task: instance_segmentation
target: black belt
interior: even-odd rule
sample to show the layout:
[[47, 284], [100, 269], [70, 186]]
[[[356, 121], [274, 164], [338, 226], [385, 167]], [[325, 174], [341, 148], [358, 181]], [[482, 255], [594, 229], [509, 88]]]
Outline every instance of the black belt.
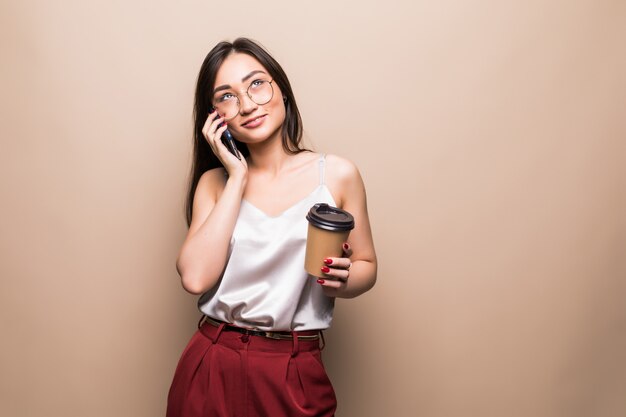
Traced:
[[[267, 338], [281, 340], [293, 340], [293, 336], [291, 332], [264, 331], [251, 329], [242, 328], [231, 324], [218, 321], [208, 316], [204, 315], [200, 320], [198, 327], [205, 321], [217, 328], [224, 323], [223, 331], [233, 331], [248, 335], [265, 337]], [[320, 338], [319, 333], [315, 334], [305, 335], [297, 335], [298, 340], [316, 340]]]

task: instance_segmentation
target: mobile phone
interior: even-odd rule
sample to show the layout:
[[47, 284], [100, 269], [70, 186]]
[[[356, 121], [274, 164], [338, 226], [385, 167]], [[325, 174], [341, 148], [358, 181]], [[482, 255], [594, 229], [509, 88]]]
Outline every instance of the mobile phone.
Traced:
[[[232, 135], [227, 128], [222, 134], [222, 135], [221, 139], [223, 144], [227, 147], [230, 152], [240, 160], [241, 160], [241, 157], [239, 152], [235, 144], [234, 139]], [[218, 128], [223, 126], [222, 122], [218, 127]], [[211, 108], [210, 112], [214, 110], [215, 109]]]

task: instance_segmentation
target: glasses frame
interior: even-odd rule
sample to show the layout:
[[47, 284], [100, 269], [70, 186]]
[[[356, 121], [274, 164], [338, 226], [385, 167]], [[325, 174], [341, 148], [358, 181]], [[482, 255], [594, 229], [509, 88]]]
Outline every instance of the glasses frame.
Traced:
[[[273, 77], [270, 81], [262, 80], [256, 80], [252, 81], [246, 90], [246, 94], [250, 99], [253, 102], [258, 105], [263, 105], [269, 103], [273, 99], [274, 91], [272, 83], [274, 82]], [[269, 83], [271, 91], [270, 97], [267, 101], [260, 103], [254, 100], [250, 94], [249, 91], [255, 81], [261, 81]], [[226, 121], [234, 119], [238, 115], [240, 111], [240, 98], [239, 100], [240, 93], [232, 93], [236, 99], [237, 111], [234, 116], [229, 118], [225, 118]], [[211, 102], [213, 107], [217, 109], [218, 105], [217, 105], [212, 98]]]

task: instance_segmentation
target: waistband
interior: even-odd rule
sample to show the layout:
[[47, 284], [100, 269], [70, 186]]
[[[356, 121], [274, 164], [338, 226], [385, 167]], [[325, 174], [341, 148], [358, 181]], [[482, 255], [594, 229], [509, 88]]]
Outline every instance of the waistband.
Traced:
[[203, 314], [198, 323], [198, 328], [201, 328], [203, 321], [217, 328], [223, 325], [223, 331], [232, 331], [251, 336], [258, 336], [270, 339], [281, 340], [293, 340], [294, 336], [299, 340], [307, 341], [320, 340], [321, 330], [299, 331], [295, 331], [291, 332], [287, 331], [265, 331], [253, 329], [249, 329], [241, 327], [228, 323], [217, 320]]

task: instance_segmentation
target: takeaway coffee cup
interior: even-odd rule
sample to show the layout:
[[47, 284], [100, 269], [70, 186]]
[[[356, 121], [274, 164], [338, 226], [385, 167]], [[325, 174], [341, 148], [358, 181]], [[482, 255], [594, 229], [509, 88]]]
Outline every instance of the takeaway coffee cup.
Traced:
[[318, 203], [311, 208], [306, 217], [309, 223], [308, 228], [305, 262], [305, 270], [310, 274], [319, 277], [324, 277], [320, 269], [325, 265], [323, 260], [328, 257], [341, 257], [342, 253], [342, 245], [347, 239], [350, 232], [354, 227], [354, 219], [352, 215], [346, 211], [330, 206], [325, 203]]

